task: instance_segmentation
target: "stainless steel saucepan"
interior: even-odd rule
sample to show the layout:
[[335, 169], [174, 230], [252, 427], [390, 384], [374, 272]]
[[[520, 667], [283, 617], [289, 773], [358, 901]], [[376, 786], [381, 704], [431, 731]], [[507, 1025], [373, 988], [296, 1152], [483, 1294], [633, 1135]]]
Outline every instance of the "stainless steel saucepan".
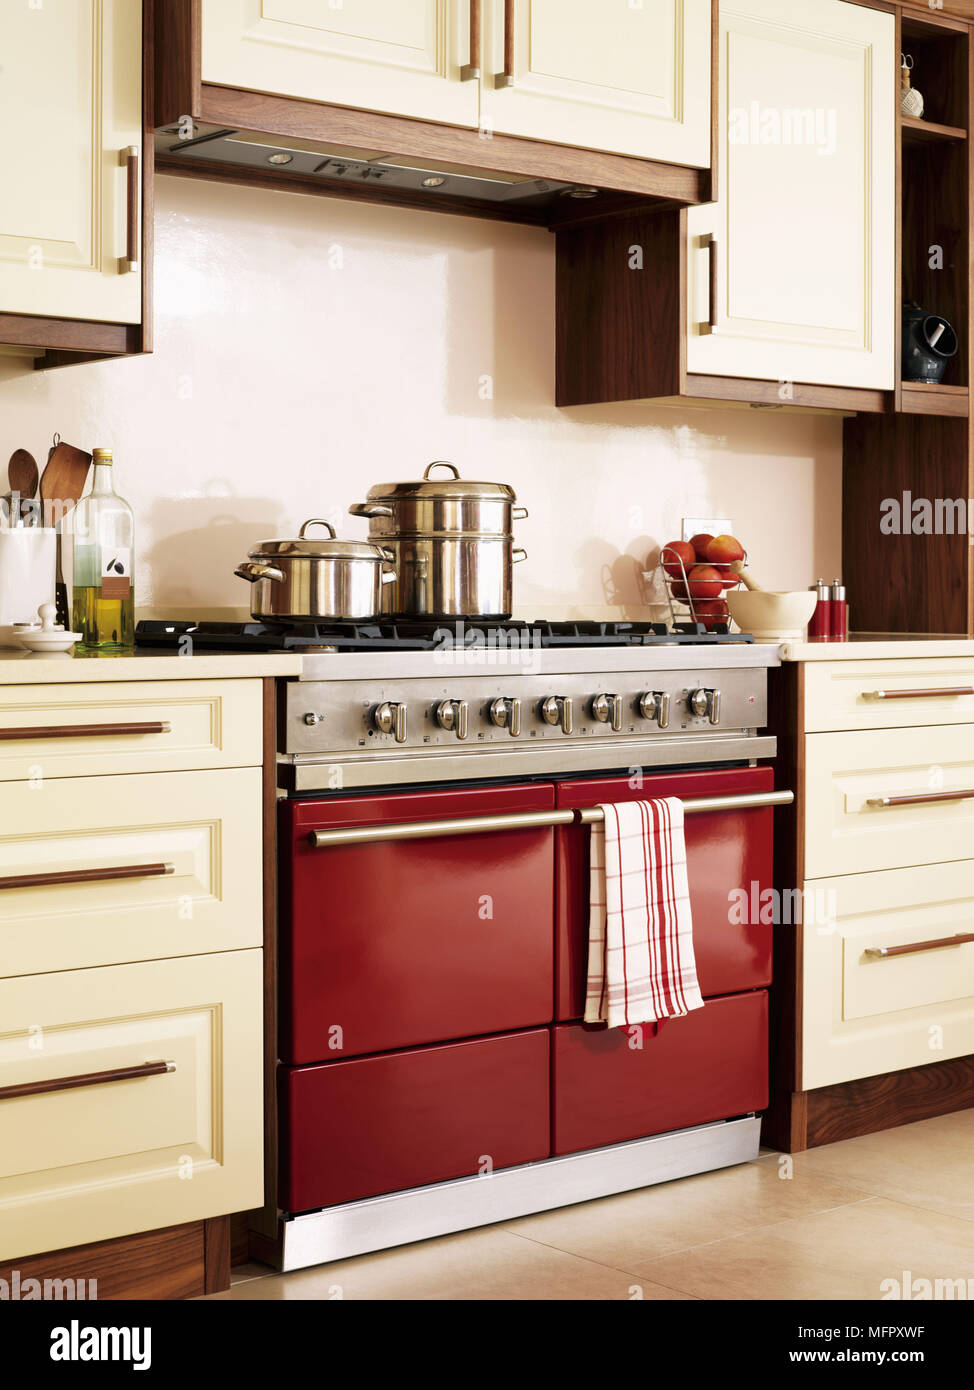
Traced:
[[[262, 542], [234, 572], [253, 586], [251, 609], [254, 619], [286, 621], [372, 621], [383, 612], [382, 591], [395, 580], [393, 551], [389, 547], [365, 542], [337, 540], [334, 528], [321, 518], [305, 521], [296, 539], [279, 539]], [[308, 537], [310, 527], [325, 527], [328, 537]]]

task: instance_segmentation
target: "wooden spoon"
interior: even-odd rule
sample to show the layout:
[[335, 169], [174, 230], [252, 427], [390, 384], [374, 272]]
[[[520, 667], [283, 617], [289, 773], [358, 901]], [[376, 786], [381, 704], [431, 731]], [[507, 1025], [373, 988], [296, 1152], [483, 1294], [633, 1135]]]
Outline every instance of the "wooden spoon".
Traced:
[[92, 455], [60, 441], [50, 453], [40, 481], [40, 495], [44, 525], [56, 526], [56, 584], [55, 593], [58, 623], [68, 625], [67, 592], [62, 569], [61, 529], [60, 522], [73, 509], [84, 490]]
[[38, 467], [34, 457], [25, 449], [16, 449], [10, 457], [8, 468], [8, 478], [11, 494], [17, 494], [20, 500], [18, 520], [22, 520], [33, 512], [31, 507], [24, 508], [23, 503], [33, 501], [38, 486]]

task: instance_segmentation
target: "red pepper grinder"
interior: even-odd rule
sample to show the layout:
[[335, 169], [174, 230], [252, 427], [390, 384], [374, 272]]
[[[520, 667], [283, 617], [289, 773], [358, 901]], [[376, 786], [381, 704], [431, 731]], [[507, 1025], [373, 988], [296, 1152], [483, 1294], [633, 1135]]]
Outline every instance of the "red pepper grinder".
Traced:
[[831, 633], [831, 613], [832, 609], [830, 587], [822, 580], [818, 578], [810, 588], [816, 592], [818, 602], [808, 623], [807, 634], [809, 640], [824, 641], [829, 640]]
[[830, 617], [830, 630], [832, 640], [846, 640], [848, 636], [848, 606], [845, 586], [836, 578], [831, 586], [829, 603]]

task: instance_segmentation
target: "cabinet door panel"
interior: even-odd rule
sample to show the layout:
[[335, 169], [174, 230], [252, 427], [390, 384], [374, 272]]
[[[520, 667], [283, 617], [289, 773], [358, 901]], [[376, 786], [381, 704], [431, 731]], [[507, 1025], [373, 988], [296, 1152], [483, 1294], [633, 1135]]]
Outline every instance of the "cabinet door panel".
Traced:
[[894, 386], [894, 231], [895, 225], [894, 16], [837, 0], [807, 6], [806, 0], [745, 0], [720, 9], [719, 131], [720, 201], [688, 211], [688, 370], [692, 372], [886, 389]]
[[346, 0], [335, 9], [319, 0], [204, 0], [202, 74], [207, 82], [475, 127], [479, 116], [479, 82], [460, 80], [460, 67], [470, 60], [469, 4], [464, 0]]
[[488, 32], [488, 62], [491, 75], [485, 81], [486, 124], [499, 132], [702, 167], [710, 164], [711, 0], [644, 0], [643, 5], [593, 5], [590, 0], [507, 0], [514, 8], [514, 66], [511, 85], [496, 84], [496, 75], [504, 70], [504, 2], [497, 0]]
[[127, 183], [121, 153], [132, 145], [141, 150], [142, 0], [46, 0], [42, 7], [8, 3], [0, 8], [0, 52], [17, 57], [5, 63], [0, 88], [0, 152], [4, 173], [4, 196], [0, 213], [0, 311], [134, 323], [141, 318], [141, 275], [121, 268], [126, 249]]

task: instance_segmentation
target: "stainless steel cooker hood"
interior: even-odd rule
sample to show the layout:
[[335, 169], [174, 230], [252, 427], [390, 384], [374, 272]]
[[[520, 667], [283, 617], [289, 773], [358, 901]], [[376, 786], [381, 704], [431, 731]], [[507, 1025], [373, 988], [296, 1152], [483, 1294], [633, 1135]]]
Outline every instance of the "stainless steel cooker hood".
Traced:
[[443, 163], [436, 163], [398, 156], [387, 151], [362, 149], [211, 126], [195, 123], [188, 139], [178, 126], [169, 126], [156, 133], [156, 154], [160, 159], [192, 165], [216, 164], [347, 185], [367, 185], [429, 196], [457, 198], [541, 208], [562, 197], [582, 199], [597, 197], [599, 189]]

